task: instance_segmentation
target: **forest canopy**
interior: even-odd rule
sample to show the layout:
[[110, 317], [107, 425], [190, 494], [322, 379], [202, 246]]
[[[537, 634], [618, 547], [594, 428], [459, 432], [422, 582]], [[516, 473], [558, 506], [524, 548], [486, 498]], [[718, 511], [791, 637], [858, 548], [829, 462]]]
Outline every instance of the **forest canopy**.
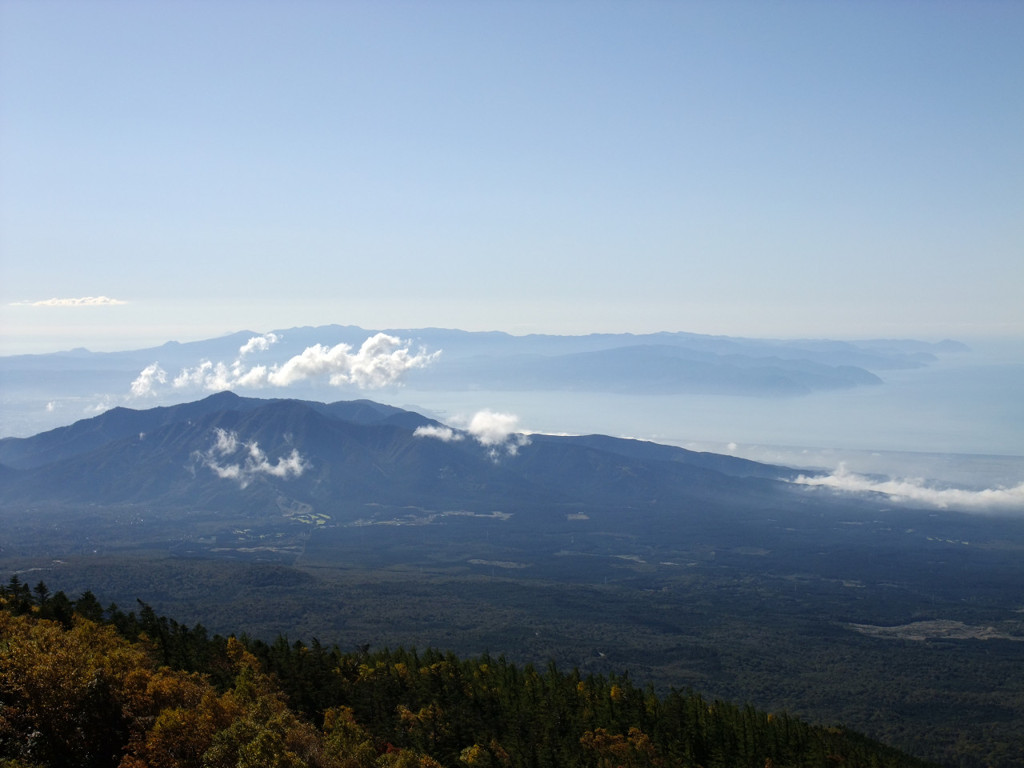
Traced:
[[186, 627], [140, 603], [138, 613], [103, 607], [90, 591], [73, 601], [61, 592], [52, 595], [41, 581], [34, 589], [13, 577], [0, 591], [0, 762], [4, 768], [97, 767], [308, 768], [619, 766], [855, 766], [922, 766], [926, 764], [844, 729], [812, 726], [783, 714], [774, 715], [680, 691], [661, 697], [632, 683], [627, 676], [591, 676], [510, 664], [502, 658], [463, 659], [441, 651], [341, 649], [278, 639], [272, 644], [244, 637], [210, 636], [202, 626]]

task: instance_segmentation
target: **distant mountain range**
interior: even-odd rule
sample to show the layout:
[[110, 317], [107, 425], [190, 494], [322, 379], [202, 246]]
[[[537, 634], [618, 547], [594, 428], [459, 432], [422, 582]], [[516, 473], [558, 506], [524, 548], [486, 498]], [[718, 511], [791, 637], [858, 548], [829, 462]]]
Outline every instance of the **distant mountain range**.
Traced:
[[931, 343], [908, 340], [834, 341], [824, 340], [758, 340], [682, 333], [513, 336], [505, 333], [431, 329], [368, 330], [350, 325], [281, 329], [264, 335], [246, 330], [215, 339], [185, 343], [170, 342], [159, 347], [115, 353], [96, 353], [81, 349], [60, 353], [0, 357], [0, 380], [10, 389], [42, 382], [56, 393], [72, 390], [121, 391], [146, 366], [157, 363], [171, 376], [205, 361], [231, 363], [254, 337], [274, 340], [261, 348], [264, 358], [282, 362], [317, 344], [326, 348], [345, 343], [356, 349], [371, 336], [382, 332], [408, 342], [413, 348], [439, 354], [431, 364], [408, 372], [405, 379], [413, 388], [453, 390], [506, 389], [654, 392], [665, 393], [694, 392], [745, 395], [797, 395], [819, 390], [877, 384], [882, 382], [876, 372], [929, 365], [940, 355], [967, 350], [958, 342]]
[[296, 397], [311, 400], [330, 400], [365, 396], [370, 390], [382, 392], [381, 399], [395, 403], [399, 390], [420, 393], [398, 401], [424, 403], [456, 392], [589, 393], [682, 395], [703, 394], [755, 397], [793, 397], [818, 392], [881, 385], [888, 371], [926, 367], [942, 356], [964, 353], [968, 347], [953, 341], [935, 343], [907, 340], [834, 341], [744, 339], [683, 333], [514, 336], [497, 332], [472, 332], [429, 328], [371, 330], [350, 326], [323, 326], [260, 332], [244, 331], [213, 339], [117, 352], [92, 352], [84, 348], [55, 353], [0, 356], [0, 436], [27, 436], [117, 406], [164, 405], [196, 399], [210, 392], [230, 390], [244, 395]]
[[0, 439], [0, 504], [143, 505], [152, 509], [190, 508], [261, 517], [298, 509], [329, 514], [333, 519], [351, 521], [375, 509], [413, 507], [468, 510], [475, 513], [581, 505], [595, 507], [675, 504], [694, 499], [764, 493], [766, 486], [795, 473], [791, 470], [730, 457], [605, 436], [561, 436], [459, 431], [412, 412], [364, 400], [326, 404], [299, 400], [243, 398], [226, 391], [192, 403], [142, 410], [116, 408], [95, 417], [31, 437]]
[[702, 394], [755, 397], [795, 397], [817, 392], [881, 385], [887, 371], [927, 366], [941, 357], [966, 352], [966, 346], [952, 341], [933, 343], [910, 340], [871, 340], [861, 341], [744, 339], [684, 333], [560, 335], [524, 335], [429, 328], [373, 330], [352, 326], [295, 327], [266, 333], [242, 331], [214, 339], [120, 352], [96, 353], [81, 348], [59, 353], [0, 357], [0, 435], [25, 436], [68, 422], [67, 409], [89, 414], [118, 405], [182, 403], [213, 391], [231, 390], [243, 395], [296, 397], [309, 400], [329, 400], [361, 396], [368, 390], [394, 389], [399, 385], [424, 394], [450, 392], [569, 392], [677, 395]]

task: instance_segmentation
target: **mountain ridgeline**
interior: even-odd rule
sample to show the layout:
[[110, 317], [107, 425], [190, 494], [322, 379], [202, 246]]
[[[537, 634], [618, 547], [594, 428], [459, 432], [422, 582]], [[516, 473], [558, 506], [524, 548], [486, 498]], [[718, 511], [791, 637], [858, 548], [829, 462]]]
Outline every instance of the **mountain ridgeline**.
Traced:
[[[526, 335], [433, 328], [371, 330], [353, 326], [329, 325], [280, 329], [265, 333], [242, 331], [217, 338], [116, 352], [94, 352], [84, 349], [43, 354], [0, 356], [0, 386], [5, 396], [0, 406], [0, 436], [27, 436], [67, 422], [68, 412], [91, 413], [96, 406], [179, 403], [209, 391], [228, 390], [259, 397], [272, 385], [277, 396], [316, 400], [362, 396], [364, 383], [386, 388], [399, 379], [424, 402], [455, 392], [579, 393], [625, 395], [721, 395], [736, 398], [795, 398], [809, 394], [879, 386], [895, 371], [927, 367], [941, 360], [961, 358], [971, 350], [956, 341], [934, 343], [910, 340], [864, 340], [860, 341], [751, 339], [683, 333], [556, 335]], [[385, 363], [372, 382], [350, 377], [351, 370], [330, 367], [346, 360], [357, 365], [373, 360]], [[311, 356], [322, 358], [333, 377], [321, 365], [298, 375], [296, 366]], [[387, 358], [396, 349], [403, 349], [403, 363], [390, 367], [399, 358]]]
[[645, 506], [733, 494], [762, 493], [793, 471], [730, 457], [604, 436], [488, 435], [482, 438], [453, 430], [418, 414], [364, 400], [329, 404], [290, 400], [257, 400], [223, 392], [194, 403], [138, 411], [122, 408], [32, 437], [0, 439], [0, 492], [5, 503], [143, 504], [151, 508], [194, 508], [247, 513], [257, 517], [299, 507], [346, 521], [365, 516], [372, 505], [463, 509], [471, 513], [514, 512], [529, 508]]

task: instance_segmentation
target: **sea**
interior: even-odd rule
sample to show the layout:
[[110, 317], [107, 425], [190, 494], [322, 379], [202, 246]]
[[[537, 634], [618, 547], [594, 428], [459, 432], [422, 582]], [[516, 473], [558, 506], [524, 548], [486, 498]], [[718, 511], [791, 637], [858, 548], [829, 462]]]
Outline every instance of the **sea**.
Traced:
[[944, 360], [923, 368], [881, 372], [884, 384], [780, 399], [712, 395], [638, 395], [567, 391], [465, 391], [451, 392], [400, 390], [390, 393], [390, 402], [456, 426], [483, 409], [514, 415], [522, 431], [561, 434], [599, 433], [646, 440], [800, 468], [837, 470], [934, 481], [970, 489], [1012, 487], [1024, 483], [1024, 362], [974, 355]]

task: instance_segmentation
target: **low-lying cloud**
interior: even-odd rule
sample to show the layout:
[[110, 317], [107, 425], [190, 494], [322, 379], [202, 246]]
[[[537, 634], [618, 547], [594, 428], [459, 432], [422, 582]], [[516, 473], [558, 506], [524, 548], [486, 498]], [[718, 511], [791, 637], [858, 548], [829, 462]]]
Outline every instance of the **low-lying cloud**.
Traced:
[[244, 442], [238, 439], [237, 433], [218, 428], [215, 432], [215, 442], [207, 451], [194, 453], [192, 457], [211, 470], [219, 477], [236, 481], [243, 490], [258, 476], [263, 475], [285, 479], [301, 476], [307, 467], [307, 463], [294, 447], [288, 457], [280, 457], [273, 464], [256, 441]]
[[834, 473], [822, 476], [799, 476], [793, 482], [801, 485], [825, 487], [844, 492], [883, 494], [896, 503], [919, 504], [944, 509], [972, 511], [1015, 511], [1024, 512], [1024, 483], [1008, 488], [995, 488], [976, 490], [957, 488], [939, 488], [929, 485], [920, 479], [892, 479], [880, 480], [849, 472], [842, 465]]
[[267, 333], [260, 336], [256, 336], [251, 338], [243, 345], [239, 349], [239, 357], [244, 357], [250, 353], [267, 351], [271, 346], [279, 341], [279, 335], [272, 333]]
[[414, 432], [414, 436], [419, 437], [427, 437], [440, 440], [443, 442], [455, 442], [463, 440], [465, 436], [462, 432], [458, 432], [447, 426], [429, 425], [425, 425], [416, 428]]
[[[280, 340], [277, 335], [271, 333], [251, 338], [239, 348], [238, 356], [232, 362], [217, 362], [206, 360], [193, 367], [182, 369], [171, 383], [175, 389], [195, 388], [211, 391], [222, 391], [237, 388], [287, 387], [305, 380], [324, 378], [333, 386], [354, 385], [362, 389], [381, 388], [398, 382], [408, 371], [427, 366], [437, 359], [441, 352], [412, 351], [410, 342], [382, 333], [369, 337], [355, 352], [349, 344], [341, 343], [330, 347], [317, 343], [280, 364], [250, 364], [245, 360], [249, 355], [267, 351]], [[130, 386], [134, 396], [155, 395], [157, 385], [166, 383], [168, 376], [155, 362], [143, 370]]]
[[133, 396], [139, 397], [151, 395], [155, 394], [155, 385], [167, 383], [167, 374], [156, 362], [144, 368], [140, 373], [136, 379], [131, 383], [130, 388]]
[[517, 431], [519, 418], [515, 415], [483, 409], [474, 414], [463, 429], [456, 430], [446, 426], [422, 426], [415, 429], [414, 436], [425, 437], [451, 442], [462, 440], [467, 435], [486, 448], [491, 458], [498, 458], [503, 452], [510, 456], [516, 455], [519, 448], [529, 444], [530, 440], [528, 435]]
[[529, 443], [529, 438], [524, 434], [517, 432], [518, 416], [484, 409], [473, 415], [466, 429], [481, 445], [492, 448], [503, 448], [511, 455], [515, 455], [519, 447]]
[[350, 345], [342, 343], [329, 348], [319, 344], [309, 347], [301, 354], [293, 357], [280, 366], [268, 370], [265, 376], [268, 383], [273, 386], [287, 386], [301, 380], [326, 375], [331, 385], [355, 384], [361, 388], [378, 388], [393, 383], [409, 370], [426, 366], [435, 360], [440, 353], [411, 352], [408, 343], [396, 337], [379, 332], [365, 341], [357, 352], [353, 353]]

